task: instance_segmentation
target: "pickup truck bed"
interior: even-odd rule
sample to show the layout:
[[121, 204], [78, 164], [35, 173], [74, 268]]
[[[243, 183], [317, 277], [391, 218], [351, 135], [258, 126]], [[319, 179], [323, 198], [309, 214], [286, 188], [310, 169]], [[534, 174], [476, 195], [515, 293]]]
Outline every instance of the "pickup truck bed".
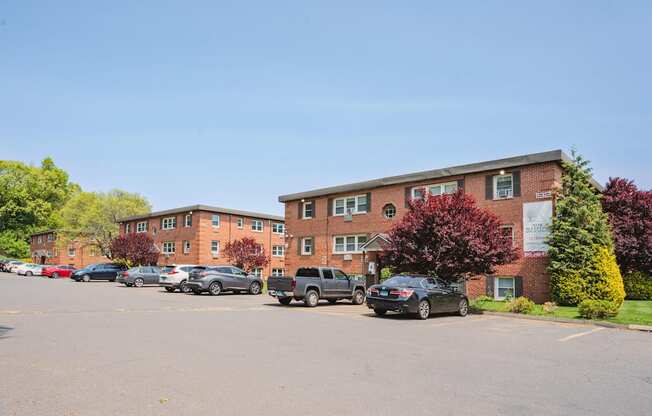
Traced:
[[281, 291], [292, 292], [293, 288], [292, 287], [292, 283], [294, 279], [293, 277], [283, 276], [281, 277], [269, 277], [267, 281], [268, 290]]

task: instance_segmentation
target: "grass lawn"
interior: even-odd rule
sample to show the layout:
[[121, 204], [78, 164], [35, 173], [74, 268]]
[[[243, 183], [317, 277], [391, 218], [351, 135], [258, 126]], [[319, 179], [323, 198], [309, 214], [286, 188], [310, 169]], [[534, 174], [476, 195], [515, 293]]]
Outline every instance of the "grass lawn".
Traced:
[[[652, 301], [636, 301], [626, 300], [623, 304], [617, 316], [605, 321], [622, 324], [633, 324], [652, 325]], [[534, 309], [529, 315], [536, 315], [575, 319], [582, 319], [577, 312], [577, 307], [559, 306], [553, 313], [546, 313], [543, 309], [542, 305], [535, 305]], [[502, 301], [485, 300], [487, 301], [476, 301], [472, 302], [472, 307], [481, 310], [500, 312], [509, 312], [507, 309], [507, 303]]]

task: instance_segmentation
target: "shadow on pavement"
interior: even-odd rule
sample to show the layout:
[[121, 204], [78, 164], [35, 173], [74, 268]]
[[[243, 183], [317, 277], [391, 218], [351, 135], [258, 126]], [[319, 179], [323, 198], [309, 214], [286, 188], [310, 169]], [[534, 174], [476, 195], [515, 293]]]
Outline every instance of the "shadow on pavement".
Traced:
[[5, 338], [6, 338], [9, 331], [13, 330], [13, 328], [4, 326], [0, 326], [0, 339]]

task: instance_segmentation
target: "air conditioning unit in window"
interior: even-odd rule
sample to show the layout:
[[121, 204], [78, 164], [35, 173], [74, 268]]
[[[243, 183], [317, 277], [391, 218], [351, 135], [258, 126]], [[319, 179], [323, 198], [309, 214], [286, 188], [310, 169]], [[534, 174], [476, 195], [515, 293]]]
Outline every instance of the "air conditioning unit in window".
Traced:
[[347, 210], [345, 215], [344, 217], [344, 221], [348, 222], [352, 221], [353, 217], [353, 210], [349, 209], [350, 210]]
[[352, 255], [350, 254], [346, 254], [344, 255], [343, 256], [343, 260], [346, 261], [352, 261]]
[[511, 198], [512, 196], [512, 190], [510, 189], [504, 189], [502, 190], [498, 190], [497, 193], [497, 197], [500, 199]]

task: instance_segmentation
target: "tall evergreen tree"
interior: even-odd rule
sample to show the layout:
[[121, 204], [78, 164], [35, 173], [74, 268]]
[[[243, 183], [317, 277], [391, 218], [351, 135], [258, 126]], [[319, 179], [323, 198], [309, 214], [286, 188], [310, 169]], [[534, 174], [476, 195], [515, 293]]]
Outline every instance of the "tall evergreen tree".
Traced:
[[574, 305], [586, 299], [602, 299], [622, 303], [624, 292], [622, 278], [617, 268], [609, 263], [616, 261], [613, 252], [613, 242], [607, 216], [602, 209], [599, 192], [593, 184], [589, 162], [573, 150], [573, 161], [563, 162], [564, 174], [562, 178], [562, 187], [557, 193], [556, 213], [552, 223], [550, 236], [548, 240], [550, 261], [548, 270], [551, 278], [551, 294], [554, 300], [561, 304]]

